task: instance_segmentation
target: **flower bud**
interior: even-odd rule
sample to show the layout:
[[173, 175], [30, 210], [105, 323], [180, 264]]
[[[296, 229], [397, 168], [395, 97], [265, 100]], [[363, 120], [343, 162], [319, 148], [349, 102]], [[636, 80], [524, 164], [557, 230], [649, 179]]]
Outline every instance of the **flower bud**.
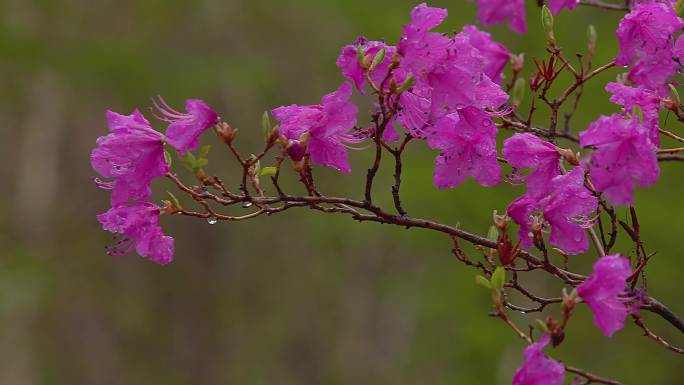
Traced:
[[225, 122], [221, 121], [215, 127], [215, 131], [219, 137], [227, 144], [230, 144], [234, 138], [237, 132], [237, 129], [233, 129], [230, 125]]
[[397, 91], [397, 93], [401, 93], [409, 89], [415, 85], [415, 78], [413, 74], [409, 74], [406, 79], [402, 84]]
[[520, 106], [525, 95], [525, 87], [526, 83], [523, 78], [518, 78], [515, 83], [513, 89], [512, 95], [512, 99], [513, 107], [517, 109]]
[[524, 53], [517, 54], [519, 55], [512, 54], [510, 58], [510, 62], [512, 66], [512, 69], [513, 73], [520, 73], [522, 70], [524, 66]]
[[541, 17], [542, 25], [546, 34], [549, 43], [552, 47], [556, 47], [556, 42], [554, 34], [554, 19], [553, 15], [551, 11], [547, 5], [542, 5]]
[[676, 88], [672, 84], [668, 84], [670, 91], [670, 99], [671, 105], [667, 106], [666, 107], [671, 110], [675, 110], [674, 111], [678, 110], [681, 105], [681, 100], [678, 92]]
[[593, 25], [589, 25], [587, 31], [587, 37], [588, 51], [590, 55], [593, 55], [595, 51], [597, 40], [597, 32], [594, 26]]

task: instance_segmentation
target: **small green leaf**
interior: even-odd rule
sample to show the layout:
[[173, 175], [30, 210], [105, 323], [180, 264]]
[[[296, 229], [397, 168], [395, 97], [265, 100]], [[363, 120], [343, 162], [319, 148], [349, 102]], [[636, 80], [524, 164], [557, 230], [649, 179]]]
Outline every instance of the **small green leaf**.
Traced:
[[494, 226], [490, 226], [487, 237], [489, 240], [497, 242], [499, 234], [497, 228]]
[[681, 101], [680, 96], [677, 89], [676, 89], [674, 85], [670, 84], [668, 84], [670, 91], [670, 98], [674, 104], [675, 103], [677, 106], [681, 105]]
[[167, 191], [167, 193], [169, 197], [171, 202], [177, 210], [182, 210], [182, 207], [179, 201], [176, 196], [172, 193]]
[[546, 33], [553, 33], [554, 25], [554, 17], [550, 9], [547, 5], [542, 6], [541, 14], [541, 18], [543, 27]]
[[506, 271], [503, 267], [499, 266], [492, 275], [491, 280], [491, 286], [496, 289], [501, 290], [505, 287], [504, 286], [506, 279]]
[[211, 149], [211, 145], [204, 145], [206, 146], [202, 146], [199, 152], [199, 158], [202, 159], [207, 157]]
[[202, 158], [203, 159], [198, 159], [195, 164], [196, 166], [196, 168], [206, 167], [209, 163], [208, 159]]
[[382, 48], [375, 56], [370, 68], [371, 70], [375, 68], [384, 60], [386, 53], [386, 48]]
[[512, 94], [513, 98], [513, 104], [516, 106], [520, 106], [525, 96], [525, 87], [526, 83], [524, 79], [522, 78], [518, 78], [515, 83], [514, 85]]
[[482, 276], [478, 275], [475, 278], [475, 280], [476, 284], [483, 287], [487, 289], [492, 289], [492, 286], [489, 280], [488, 279]]
[[593, 25], [589, 25], [587, 31], [587, 37], [588, 45], [591, 49], [595, 48], [597, 41], [597, 33], [596, 29]]
[[171, 154], [165, 149], [164, 150], [164, 156], [165, 160], [169, 167], [170, 169], [171, 165], [172, 167], [173, 161]]
[[405, 91], [414, 86], [416, 82], [415, 78], [413, 74], [409, 74], [405, 81], [402, 84], [396, 92], [401, 93]]
[[275, 167], [270, 166], [268, 167], [264, 167], [261, 171], [261, 176], [266, 176], [275, 175], [277, 172], [277, 168]]
[[548, 327], [545, 322], [541, 321], [543, 320], [536, 319], [535, 322], [536, 323], [538, 328], [544, 333], [548, 333], [549, 331]]
[[365, 48], [363, 47], [358, 47], [357, 50], [357, 59], [361, 67], [363, 68], [365, 64]]

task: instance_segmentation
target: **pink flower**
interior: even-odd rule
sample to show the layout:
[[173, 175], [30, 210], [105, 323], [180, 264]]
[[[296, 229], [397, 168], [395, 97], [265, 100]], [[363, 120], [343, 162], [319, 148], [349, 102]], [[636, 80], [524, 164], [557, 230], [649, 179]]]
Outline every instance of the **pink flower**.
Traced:
[[431, 147], [442, 150], [435, 162], [434, 185], [443, 189], [455, 187], [463, 183], [468, 176], [472, 176], [481, 186], [492, 186], [498, 184], [500, 179], [501, 169], [498, 163], [496, 151], [496, 128], [490, 115], [474, 107], [468, 107], [458, 112], [450, 114], [442, 118], [435, 127], [435, 133], [427, 138]]
[[565, 380], [565, 369], [562, 364], [545, 356], [543, 349], [550, 343], [550, 337], [545, 333], [540, 341], [532, 344], [527, 347], [524, 352], [525, 360], [524, 364], [517, 370], [513, 379], [512, 385], [562, 385]]
[[510, 52], [505, 46], [492, 40], [490, 34], [479, 30], [474, 26], [466, 25], [459, 35], [465, 36], [473, 47], [477, 49], [484, 59], [484, 65], [483, 72], [493, 81], [499, 84], [503, 83], [503, 70], [510, 58]]
[[161, 114], [158, 118], [162, 121], [169, 123], [166, 133], [167, 142], [175, 148], [183, 155], [188, 151], [194, 151], [200, 146], [199, 137], [208, 129], [218, 122], [218, 116], [207, 104], [200, 100], [194, 99], [187, 100], [185, 104], [186, 113], [179, 112], [170, 107], [162, 98], [159, 98], [159, 102], [153, 101], [155, 105]]
[[629, 300], [626, 296], [626, 281], [632, 274], [629, 260], [619, 255], [601, 257], [594, 265], [594, 273], [583, 283], [577, 287], [578, 294], [590, 308], [593, 313], [595, 325], [608, 337], [623, 328], [625, 319], [634, 310], [628, 308], [626, 304]]
[[672, 53], [675, 33], [684, 27], [684, 21], [678, 17], [674, 9], [671, 5], [658, 2], [651, 2], [636, 5], [631, 12], [622, 19], [616, 32], [620, 45], [620, 51], [615, 60], [615, 64], [623, 66], [633, 65], [628, 78], [638, 84], [654, 89], [661, 89], [665, 82], [674, 72], [675, 68], [672, 58]]
[[524, 248], [529, 248], [532, 243], [529, 233], [531, 232], [533, 223], [538, 221], [545, 225], [549, 225], [551, 229], [549, 242], [568, 254], [573, 255], [580, 254], [588, 250], [589, 244], [587, 236], [584, 229], [589, 222], [587, 218], [597, 209], [598, 201], [584, 185], [584, 171], [582, 167], [575, 167], [569, 174], [555, 176], [550, 182], [548, 190], [544, 195], [533, 195], [529, 192], [513, 201], [507, 209], [508, 214], [520, 227], [519, 237]]
[[174, 246], [174, 239], [164, 235], [159, 223], [159, 209], [156, 205], [145, 202], [139, 202], [131, 205], [122, 205], [114, 208], [96, 217], [105, 230], [124, 235], [125, 238], [117, 242], [114, 246], [108, 247], [108, 254], [115, 256], [125, 255], [134, 250], [141, 256], [150, 258], [154, 262], [164, 265], [169, 263], [173, 260]]
[[657, 182], [660, 172], [656, 154], [656, 147], [649, 139], [649, 133], [640, 124], [637, 118], [627, 119], [619, 115], [614, 114], [609, 117], [602, 116], [590, 125], [588, 129], [580, 134], [580, 146], [585, 147], [591, 146], [597, 149], [591, 156], [590, 173], [593, 182], [597, 190], [604, 193], [613, 205], [633, 205], [633, 191], [636, 186], [645, 187]]
[[96, 180], [100, 187], [112, 190], [111, 202], [113, 206], [119, 205], [129, 201], [142, 199], [150, 197], [152, 193], [150, 186], [153, 179], [165, 175], [168, 171], [168, 165], [164, 157], [164, 150], [163, 146], [164, 136], [160, 133], [152, 129], [149, 123], [139, 111], [135, 110], [132, 114], [128, 116], [108, 111], [107, 116], [110, 134], [97, 139], [97, 147], [91, 152], [91, 164], [94, 170], [105, 178], [114, 178], [111, 182]]
[[[359, 37], [354, 44], [345, 46], [337, 60], [336, 64], [346, 78], [353, 82], [357, 89], [363, 94], [365, 94], [363, 87], [367, 81], [364, 71], [359, 62], [358, 54], [358, 50], [363, 50], [364, 54], [371, 62], [382, 49], [386, 51], [383, 61], [378, 65], [374, 69], [371, 73], [371, 79], [379, 88], [387, 74], [389, 66], [396, 51], [395, 46], [390, 46], [380, 41], [369, 41], [363, 37]], [[389, 81], [385, 86], [389, 86]]]
[[437, 65], [446, 60], [449, 54], [448, 48], [453, 44], [453, 40], [444, 34], [430, 31], [442, 23], [448, 14], [447, 9], [428, 7], [424, 2], [413, 9], [411, 13], [410, 24], [402, 26], [404, 31], [397, 46], [398, 52], [402, 57], [401, 68], [404, 73], [411, 73], [418, 79], [422, 78]]
[[551, 143], [529, 133], [517, 133], [504, 142], [503, 151], [503, 156], [516, 171], [520, 169], [532, 169], [532, 171], [528, 176], [520, 178], [527, 182], [528, 191], [528, 195], [535, 196], [542, 196], [548, 193], [552, 179], [561, 174], [560, 163], [560, 154], [557, 147]]
[[338, 90], [323, 97], [321, 105], [303, 106], [295, 105], [280, 107], [272, 111], [273, 115], [280, 123], [280, 134], [293, 143], [307, 143], [306, 151], [310, 156], [313, 163], [327, 167], [331, 167], [345, 173], [351, 172], [348, 159], [346, 143], [357, 143], [361, 140], [348, 133], [356, 124], [357, 107], [349, 100], [352, 94], [352, 85], [345, 81]]
[[643, 125], [648, 131], [650, 140], [657, 146], [659, 143], [659, 121], [660, 97], [653, 91], [643, 87], [631, 87], [618, 83], [610, 83], [604, 88], [612, 94], [610, 101], [623, 107], [626, 113], [632, 113], [635, 107], [639, 107], [643, 114]]
[[489, 26], [502, 23], [508, 21], [508, 27], [515, 32], [520, 33], [526, 33], [527, 29], [525, 17], [525, 0], [476, 0], [479, 18], [479, 21], [485, 26]]
[[549, 0], [548, 5], [550, 9], [554, 15], [558, 14], [563, 8], [572, 9], [576, 8], [579, 3], [579, 0]]

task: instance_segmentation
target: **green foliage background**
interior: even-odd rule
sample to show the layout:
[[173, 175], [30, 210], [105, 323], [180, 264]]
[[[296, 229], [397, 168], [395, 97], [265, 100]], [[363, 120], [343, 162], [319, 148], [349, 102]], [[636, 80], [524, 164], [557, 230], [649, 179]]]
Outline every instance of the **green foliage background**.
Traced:
[[[473, 284], [475, 272], [460, 265], [450, 254], [450, 240], [439, 235], [353, 221], [303, 210], [245, 223], [215, 225], [182, 218], [164, 218], [165, 229], [177, 239], [177, 262], [162, 268], [138, 257], [110, 258], [102, 248], [111, 241], [93, 218], [108, 207], [108, 194], [94, 187], [88, 156], [96, 138], [106, 132], [104, 112], [107, 108], [128, 113], [132, 108], [150, 106], [149, 98], [161, 93], [175, 106], [188, 97], [201, 97], [217, 108], [223, 118], [241, 129], [240, 144], [246, 153], [260, 147], [260, 112], [285, 103], [313, 104], [343, 81], [334, 64], [340, 48], [360, 35], [395, 42], [414, 2], [404, 0], [286, 1], [262, 0], [0, 0], [0, 245], [0, 384], [452, 384], [509, 384], [524, 345], [497, 320], [487, 317], [490, 306], [487, 293]], [[631, 325], [611, 339], [603, 338], [593, 326], [586, 308], [580, 308], [568, 331], [567, 342], [551, 354], [570, 363], [631, 384], [681, 385], [684, 381], [683, 360], [641, 336]], [[405, 174], [404, 203], [411, 215], [429, 217], [486, 234], [493, 209], [501, 211], [522, 189], [510, 187], [482, 188], [470, 182], [455, 190], [437, 191], [431, 184], [433, 152], [420, 142], [411, 144]], [[682, 314], [681, 209], [682, 169], [675, 164], [663, 164], [663, 179], [657, 186], [639, 191], [637, 201], [648, 249], [659, 251], [649, 270], [651, 292]], [[599, 34], [597, 65], [609, 61], [616, 53], [615, 29], [621, 13], [582, 8], [557, 16], [557, 38], [567, 53], [584, 52], [587, 25], [595, 24]], [[501, 27], [490, 29], [496, 38], [527, 57], [526, 76], [531, 72], [530, 59], [544, 57], [544, 42], [534, 0], [528, 3], [529, 35], [518, 36]], [[329, 194], [359, 197], [368, 153], [353, 153], [354, 175], [344, 176], [317, 168], [321, 188]], [[620, 71], [611, 70], [589, 86], [572, 128], [576, 133], [603, 112], [614, 111], [601, 87]], [[430, 5], [448, 7], [451, 15], [442, 31], [458, 30], [475, 19], [475, 5], [463, 0], [433, 1]], [[236, 172], [222, 149], [216, 145], [209, 169], [235, 184]], [[656, 330], [682, 346], [684, 338], [658, 319], [647, 317]], [[560, 289], [543, 276], [534, 276], [529, 285], [552, 296]], [[378, 192], [389, 203], [390, 165], [385, 163]], [[588, 273], [593, 254], [572, 258], [575, 269]], [[620, 253], [631, 253], [629, 244], [621, 243]], [[170, 185], [160, 181], [156, 189], [162, 193]], [[207, 143], [218, 144], [209, 134]]]

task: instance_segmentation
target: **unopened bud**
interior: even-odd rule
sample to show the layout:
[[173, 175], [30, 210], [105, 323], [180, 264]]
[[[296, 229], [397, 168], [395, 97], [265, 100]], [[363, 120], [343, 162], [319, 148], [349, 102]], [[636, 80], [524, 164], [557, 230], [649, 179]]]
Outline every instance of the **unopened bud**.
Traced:
[[230, 125], [223, 121], [218, 123], [215, 127], [215, 131], [217, 134], [225, 143], [230, 144], [234, 138], [237, 132], [237, 129], [233, 129]]
[[498, 230], [505, 230], [507, 226], [507, 224], [510, 219], [507, 215], [499, 215], [497, 211], [495, 210], [493, 214], [493, 218], [494, 224]]
[[359, 46], [357, 49], [357, 59], [359, 64], [362, 68], [367, 69], [366, 62], [365, 48], [363, 46]]
[[588, 51], [590, 55], [593, 55], [595, 51], [597, 40], [597, 32], [594, 26], [593, 25], [589, 25], [587, 31], [587, 37]]
[[520, 106], [525, 96], [525, 89], [526, 83], [523, 78], [518, 78], [515, 83], [513, 88], [512, 97], [512, 102], [514, 107], [516, 108]]
[[512, 71], [515, 73], [520, 73], [522, 70], [524, 66], [524, 53], [517, 54], [519, 55], [512, 54], [510, 58], [510, 62], [512, 66]]
[[557, 149], [558, 153], [562, 156], [562, 158], [570, 164], [574, 166], [578, 166], [580, 163], [578, 158], [576, 154], [570, 149], [565, 149], [559, 148]]
[[554, 34], [554, 19], [553, 15], [551, 11], [547, 5], [542, 5], [541, 16], [542, 25], [546, 34], [549, 43], [552, 47], [556, 47], [556, 42]]

